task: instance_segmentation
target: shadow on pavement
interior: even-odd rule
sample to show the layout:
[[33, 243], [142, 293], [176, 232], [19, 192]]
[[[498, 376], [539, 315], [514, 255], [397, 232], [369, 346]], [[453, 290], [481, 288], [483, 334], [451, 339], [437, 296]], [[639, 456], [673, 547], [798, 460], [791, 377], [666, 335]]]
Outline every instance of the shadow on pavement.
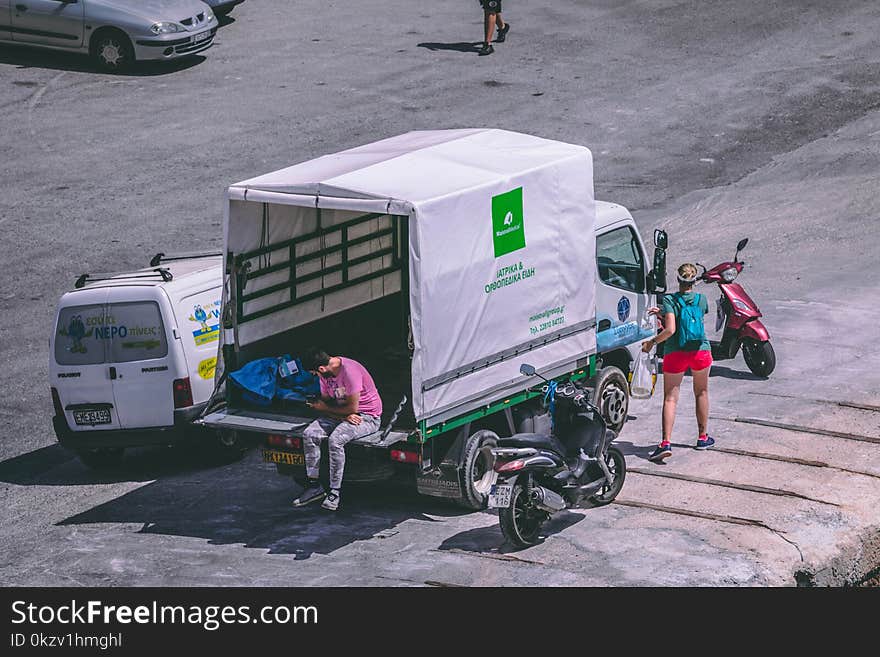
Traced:
[[624, 456], [636, 456], [636, 457], [647, 461], [649, 456], [656, 446], [657, 445], [643, 446], [638, 446], [628, 442], [617, 440], [612, 443], [620, 449]]
[[[478, 553], [496, 553], [503, 554], [522, 551], [521, 547], [517, 548], [506, 542], [497, 521], [489, 526], [468, 530], [445, 539], [438, 549], [446, 551], [464, 551]], [[548, 537], [561, 532], [583, 520], [584, 514], [562, 511], [552, 516], [541, 528], [541, 543]]]
[[0, 481], [20, 485], [61, 486], [107, 484], [123, 482], [150, 481], [162, 477], [211, 469], [224, 464], [223, 457], [213, 451], [200, 449], [191, 445], [181, 445], [173, 447], [159, 447], [129, 448], [120, 466], [99, 470], [93, 470], [84, 465], [74, 453], [58, 444], [55, 444], [0, 462]]
[[709, 376], [712, 377], [721, 377], [730, 379], [741, 380], [762, 381], [767, 380], [767, 377], [760, 377], [748, 371], [741, 371], [733, 370], [727, 367], [722, 366], [712, 365]]
[[105, 503], [61, 521], [60, 526], [82, 525], [98, 523], [142, 523], [140, 533], [203, 538], [213, 545], [241, 544], [245, 547], [263, 549], [272, 554], [287, 554], [306, 560], [313, 554], [329, 554], [356, 541], [387, 537], [398, 524], [411, 519], [434, 521], [428, 514], [451, 517], [469, 513], [447, 501], [424, 497], [387, 485], [371, 484], [347, 485], [343, 491], [340, 509], [335, 513], [322, 509], [319, 504], [297, 509], [290, 505], [301, 489], [290, 480], [261, 465], [256, 457], [216, 469], [163, 475], [153, 482]]
[[128, 71], [116, 73], [103, 73], [86, 54], [56, 51], [23, 45], [2, 44], [0, 48], [0, 64], [8, 64], [23, 68], [33, 68], [112, 75], [118, 77], [144, 77], [166, 75], [188, 69], [204, 61], [206, 57], [199, 54], [164, 62], [138, 62]]
[[447, 43], [427, 42], [419, 43], [417, 47], [425, 48], [432, 51], [452, 51], [477, 54], [482, 46], [482, 41], [478, 42], [461, 42]]

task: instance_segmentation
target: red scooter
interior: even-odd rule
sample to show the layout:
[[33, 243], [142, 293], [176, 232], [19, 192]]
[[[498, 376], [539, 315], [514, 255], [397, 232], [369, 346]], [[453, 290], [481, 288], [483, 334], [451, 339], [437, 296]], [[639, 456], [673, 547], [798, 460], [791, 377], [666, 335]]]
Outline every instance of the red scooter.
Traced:
[[732, 262], [724, 262], [709, 270], [697, 263], [703, 270], [699, 279], [706, 283], [717, 283], [721, 291], [716, 320], [716, 331], [724, 329], [720, 343], [711, 343], [713, 360], [734, 359], [741, 346], [746, 364], [753, 374], [762, 377], [767, 377], [773, 372], [776, 362], [774, 350], [770, 342], [769, 332], [759, 319], [762, 315], [756, 304], [739, 284], [733, 282], [744, 268], [744, 263], [738, 259], [739, 252], [744, 249], [748, 242], [748, 237], [738, 243], [736, 253]]

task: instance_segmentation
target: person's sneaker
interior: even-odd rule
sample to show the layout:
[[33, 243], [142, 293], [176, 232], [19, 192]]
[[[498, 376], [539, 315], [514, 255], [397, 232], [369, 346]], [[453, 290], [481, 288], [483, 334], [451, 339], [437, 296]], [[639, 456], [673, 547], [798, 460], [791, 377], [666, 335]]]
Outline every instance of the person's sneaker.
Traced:
[[332, 488], [327, 495], [321, 506], [325, 509], [332, 511], [336, 511], [338, 509], [340, 497], [339, 492], [333, 489]]
[[490, 44], [484, 43], [483, 47], [478, 51], [479, 56], [491, 55], [494, 51], [494, 47]]
[[506, 36], [510, 29], [510, 25], [509, 22], [506, 22], [504, 28], [498, 30], [496, 41], [498, 43], [502, 43], [506, 40]]
[[649, 460], [656, 462], [661, 462], [672, 455], [672, 451], [670, 443], [667, 442], [658, 446], [649, 456]]
[[711, 447], [715, 444], [715, 440], [710, 436], [706, 435], [707, 436], [698, 438], [695, 449], [700, 450], [705, 450]]
[[292, 503], [294, 507], [299, 507], [324, 499], [326, 492], [320, 484], [312, 484], [305, 489]]

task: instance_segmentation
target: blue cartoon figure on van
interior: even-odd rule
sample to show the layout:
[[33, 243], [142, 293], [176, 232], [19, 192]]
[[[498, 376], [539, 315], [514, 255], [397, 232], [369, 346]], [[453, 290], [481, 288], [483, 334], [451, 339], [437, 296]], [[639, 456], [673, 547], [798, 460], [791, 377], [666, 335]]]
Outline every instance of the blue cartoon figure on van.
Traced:
[[[192, 332], [195, 344], [199, 346], [218, 339], [219, 337], [219, 311], [218, 309], [221, 304], [220, 300], [216, 300], [212, 305], [216, 307], [206, 311], [200, 303], [194, 306], [193, 314], [189, 316], [189, 321], [196, 322], [200, 325], [199, 329]], [[208, 324], [212, 320], [217, 320], [216, 324]], [[207, 304], [210, 309], [211, 304]]]
[[208, 326], [206, 321], [208, 317], [207, 313], [205, 311], [201, 305], [196, 305], [194, 309], [194, 316], [189, 319], [199, 322], [201, 325], [201, 331], [208, 331]]
[[87, 353], [87, 348], [82, 342], [83, 338], [91, 336], [94, 330], [92, 327], [87, 332], [81, 316], [82, 315], [73, 315], [70, 320], [66, 329], [60, 329], [60, 334], [71, 339], [72, 345], [67, 349], [72, 353]]
[[631, 307], [629, 299], [625, 296], [622, 296], [618, 302], [617, 309], [618, 317], [621, 322], [625, 322], [629, 316]]

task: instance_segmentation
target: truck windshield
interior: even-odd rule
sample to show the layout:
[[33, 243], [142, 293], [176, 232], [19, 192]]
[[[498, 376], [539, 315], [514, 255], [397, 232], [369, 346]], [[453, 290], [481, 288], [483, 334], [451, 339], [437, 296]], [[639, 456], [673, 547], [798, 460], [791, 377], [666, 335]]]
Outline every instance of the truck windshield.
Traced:
[[105, 345], [103, 340], [97, 335], [103, 325], [104, 313], [104, 305], [82, 305], [65, 307], [60, 310], [56, 328], [54, 353], [56, 362], [60, 365], [76, 366], [103, 363], [105, 359]]
[[600, 278], [607, 285], [639, 293], [645, 290], [644, 260], [639, 243], [634, 232], [631, 227], [625, 226], [597, 236], [597, 262]]

